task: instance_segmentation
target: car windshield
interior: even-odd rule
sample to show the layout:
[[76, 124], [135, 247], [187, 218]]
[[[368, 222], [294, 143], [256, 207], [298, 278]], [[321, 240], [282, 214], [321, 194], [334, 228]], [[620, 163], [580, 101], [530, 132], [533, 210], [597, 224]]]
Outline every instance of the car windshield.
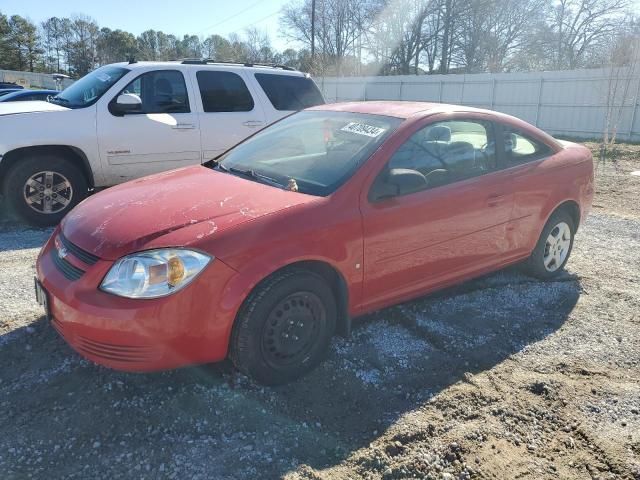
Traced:
[[328, 111], [304, 111], [292, 115], [258, 133], [223, 155], [216, 163], [218, 169], [288, 189], [313, 195], [324, 196], [331, 194], [347, 180], [371, 155], [400, 123], [400, 119], [384, 116]]
[[130, 70], [120, 67], [108, 66], [104, 66], [93, 71], [75, 82], [49, 101], [70, 108], [81, 108], [89, 106], [96, 102], [106, 91]]

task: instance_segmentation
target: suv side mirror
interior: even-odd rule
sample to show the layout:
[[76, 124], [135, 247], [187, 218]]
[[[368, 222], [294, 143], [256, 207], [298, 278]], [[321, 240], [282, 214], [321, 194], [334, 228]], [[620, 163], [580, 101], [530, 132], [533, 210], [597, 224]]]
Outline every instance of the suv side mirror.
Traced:
[[371, 201], [376, 201], [391, 197], [407, 194], [419, 191], [427, 188], [427, 181], [424, 175], [417, 170], [401, 168], [392, 168], [378, 178], [374, 185], [369, 197]]
[[115, 102], [111, 102], [109, 105], [109, 109], [112, 114], [118, 116], [122, 116], [128, 113], [131, 113], [139, 111], [142, 109], [142, 100], [138, 95], [130, 93], [123, 93], [118, 96]]

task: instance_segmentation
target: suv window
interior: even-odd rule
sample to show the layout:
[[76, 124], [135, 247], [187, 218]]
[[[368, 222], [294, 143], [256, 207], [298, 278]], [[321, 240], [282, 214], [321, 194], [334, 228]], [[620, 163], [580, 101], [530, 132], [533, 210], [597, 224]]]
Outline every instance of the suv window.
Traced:
[[241, 77], [235, 73], [219, 71], [198, 71], [196, 75], [199, 86], [204, 112], [241, 112], [254, 110], [254, 101], [245, 83]]
[[456, 120], [431, 124], [415, 133], [403, 144], [399, 147], [390, 159], [387, 167], [375, 182], [376, 188], [388, 189], [384, 187], [390, 169], [408, 169], [420, 173], [424, 178], [424, 186], [420, 190], [436, 187], [489, 173], [497, 168], [493, 127], [489, 122]]
[[121, 93], [131, 93], [140, 96], [142, 103], [142, 108], [134, 113], [148, 114], [157, 113], [189, 113], [190, 110], [187, 91], [183, 75], [181, 72], [173, 70], [162, 70], [144, 73], [135, 79], [125, 87]]
[[538, 160], [547, 156], [551, 153], [550, 147], [528, 137], [520, 131], [511, 127], [503, 126], [504, 145], [505, 155], [507, 166]]
[[276, 110], [289, 111], [296, 111], [317, 105], [325, 104], [324, 100], [319, 90], [313, 81], [307, 77], [286, 75], [255, 73], [255, 77]]

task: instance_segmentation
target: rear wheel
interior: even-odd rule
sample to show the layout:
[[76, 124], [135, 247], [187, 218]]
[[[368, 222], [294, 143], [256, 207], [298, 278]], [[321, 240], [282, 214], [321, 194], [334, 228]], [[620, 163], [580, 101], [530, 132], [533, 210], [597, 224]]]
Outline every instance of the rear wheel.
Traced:
[[325, 354], [335, 329], [337, 311], [333, 293], [322, 277], [307, 271], [293, 270], [275, 274], [257, 287], [247, 300], [237, 319], [232, 336], [230, 350], [230, 358], [238, 370], [264, 384], [275, 385], [294, 380], [314, 368], [321, 360]]
[[552, 215], [545, 226], [535, 248], [526, 264], [526, 269], [528, 273], [542, 279], [550, 279], [556, 277], [561, 273], [569, 258], [573, 244], [575, 229], [574, 223], [572, 217], [566, 211], [560, 210]]
[[43, 154], [18, 160], [8, 173], [4, 185], [4, 191], [11, 210], [27, 222], [39, 226], [48, 226], [55, 225], [76, 205], [88, 195], [88, 184], [84, 175], [79, 168], [64, 158], [57, 155], [51, 155]]

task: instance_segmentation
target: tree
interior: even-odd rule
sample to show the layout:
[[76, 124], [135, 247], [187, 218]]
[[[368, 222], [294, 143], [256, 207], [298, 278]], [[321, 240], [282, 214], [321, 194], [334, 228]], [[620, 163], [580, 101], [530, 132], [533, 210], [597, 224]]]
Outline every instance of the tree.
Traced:
[[9, 62], [9, 56], [8, 35], [10, 30], [9, 27], [8, 19], [5, 15], [0, 12], [0, 65], [4, 65], [7, 66]]
[[96, 51], [99, 64], [105, 64], [125, 61], [132, 57], [135, 57], [137, 52], [137, 45], [136, 38], [131, 33], [120, 30], [111, 30], [105, 27], [101, 29], [97, 42]]
[[184, 35], [183, 39], [178, 42], [178, 58], [202, 58], [202, 48], [200, 40], [198, 36], [194, 35]]
[[72, 19], [65, 28], [66, 40], [67, 62], [69, 66], [69, 72], [74, 75], [81, 76], [85, 75], [95, 68], [97, 63], [97, 49], [98, 39], [100, 31], [96, 22], [89, 17], [85, 16], [77, 16]]
[[247, 61], [255, 63], [270, 63], [274, 61], [274, 56], [268, 35], [264, 32], [259, 30], [255, 27], [250, 27], [245, 30]]
[[609, 51], [610, 62], [608, 68], [608, 75], [607, 90], [605, 94], [605, 100], [606, 108], [602, 141], [600, 151], [600, 161], [604, 163], [608, 150], [616, 143], [620, 121], [622, 120], [624, 107], [632, 103], [632, 108], [636, 108], [637, 98], [633, 98], [640, 87], [636, 87], [635, 93], [632, 88], [634, 81], [640, 81], [637, 76], [640, 72], [640, 34], [635, 32], [619, 36]]
[[39, 46], [39, 38], [36, 26], [28, 20], [18, 15], [14, 15], [9, 18], [4, 27], [6, 30], [4, 43], [5, 43], [6, 54], [5, 62], [9, 69], [34, 71], [34, 67], [39, 57], [42, 52]]
[[227, 61], [230, 57], [230, 53], [232, 49], [230, 42], [225, 38], [215, 34], [206, 38], [202, 43], [203, 54], [205, 57], [221, 61]]
[[558, 4], [553, 11], [549, 22], [551, 43], [549, 49], [554, 61], [554, 67], [558, 69], [566, 68], [573, 69], [581, 66], [590, 48], [601, 42], [607, 41], [619, 28], [624, 19], [624, 15], [629, 6], [629, 0], [558, 0]]
[[64, 29], [67, 25], [63, 20], [57, 17], [52, 17], [41, 23], [41, 36], [43, 44], [44, 62], [47, 70], [57, 72], [63, 72], [64, 60], [64, 42], [65, 36]]
[[[371, 3], [365, 0], [316, 0], [315, 25], [315, 42], [316, 46], [318, 67], [314, 69], [321, 72], [332, 71], [339, 75], [343, 73], [343, 64], [346, 57], [354, 54], [358, 55], [357, 43], [368, 28], [373, 19], [371, 13]], [[301, 3], [291, 3], [283, 8], [280, 21], [284, 35], [300, 43], [306, 48], [311, 48], [311, 13], [312, 0], [302, 0]]]

